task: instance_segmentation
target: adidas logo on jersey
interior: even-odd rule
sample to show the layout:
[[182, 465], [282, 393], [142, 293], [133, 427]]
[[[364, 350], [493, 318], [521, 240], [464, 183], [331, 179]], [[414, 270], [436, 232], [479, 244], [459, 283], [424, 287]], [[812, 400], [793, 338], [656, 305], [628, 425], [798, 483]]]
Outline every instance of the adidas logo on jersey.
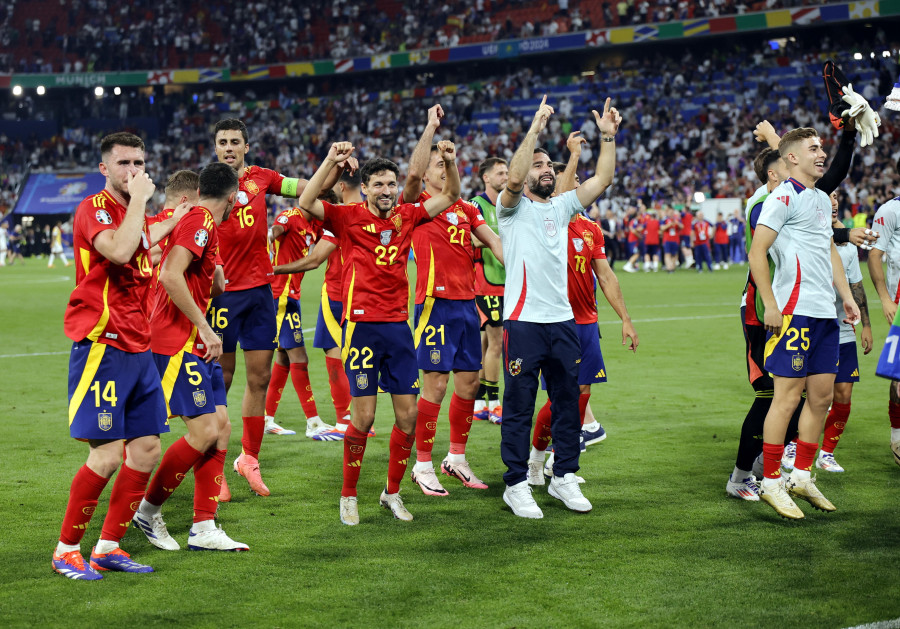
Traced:
[[372, 233], [376, 233], [376, 228], [374, 224], [365, 225], [362, 229], [365, 231]]
[[777, 197], [777, 200], [781, 202], [787, 207], [789, 204], [789, 197], [787, 196], [783, 196], [781, 197]]
[[879, 225], [884, 226], [885, 225], [883, 217], [879, 217], [874, 220], [874, 223]]

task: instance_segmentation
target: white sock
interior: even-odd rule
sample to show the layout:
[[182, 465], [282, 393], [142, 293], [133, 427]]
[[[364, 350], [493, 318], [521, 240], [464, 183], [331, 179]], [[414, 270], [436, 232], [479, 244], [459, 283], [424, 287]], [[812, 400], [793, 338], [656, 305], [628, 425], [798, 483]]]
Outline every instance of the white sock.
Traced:
[[161, 506], [154, 505], [150, 503], [145, 498], [141, 500], [138, 510], [145, 514], [150, 515], [154, 515], [160, 512]]
[[446, 458], [450, 463], [459, 464], [465, 462], [466, 460], [465, 454], [458, 454], [448, 453]]
[[772, 478], [764, 477], [761, 484], [764, 489], [770, 489], [775, 487], [781, 483], [782, 478]]
[[487, 405], [489, 409], [493, 409], [500, 405], [500, 400], [498, 399], [489, 399]]
[[532, 446], [530, 453], [529, 459], [532, 461], [538, 461], [543, 463], [545, 459], [546, 451], [544, 450], [539, 450]]
[[893, 442], [900, 441], [900, 428], [891, 428], [891, 442]]
[[791, 479], [795, 481], [805, 481], [810, 480], [811, 476], [811, 472], [808, 470], [800, 470], [795, 468], [790, 474]]
[[274, 423], [274, 416], [265, 415], [265, 423], [268, 425]]
[[322, 423], [318, 415], [315, 416], [307, 418], [307, 428], [312, 427], [318, 425]]
[[56, 553], [60, 555], [69, 552], [80, 551], [80, 544], [69, 545], [59, 541], [56, 548]]
[[215, 521], [212, 519], [194, 523], [191, 528], [191, 532], [196, 534], [216, 530]]
[[424, 472], [429, 470], [433, 470], [433, 461], [416, 461], [413, 468], [413, 471], [418, 472]]
[[100, 539], [96, 545], [95, 549], [98, 554], [106, 554], [111, 552], [119, 548], [119, 543], [116, 541], [112, 541]]
[[731, 475], [731, 482], [740, 482], [747, 478], [751, 476], [751, 471], [742, 470], [736, 466], [735, 467]]
[[591, 432], [598, 430], [601, 426], [599, 422], [595, 420], [589, 424], [587, 424], [582, 427], [582, 431]]
[[484, 410], [487, 406], [487, 402], [485, 400], [475, 399], [474, 413], [477, 413]]

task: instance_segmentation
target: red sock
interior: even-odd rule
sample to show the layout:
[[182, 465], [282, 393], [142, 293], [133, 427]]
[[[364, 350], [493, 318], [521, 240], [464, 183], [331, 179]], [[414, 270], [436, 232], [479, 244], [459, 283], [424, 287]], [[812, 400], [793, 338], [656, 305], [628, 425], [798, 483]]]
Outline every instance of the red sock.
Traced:
[[307, 419], [318, 416], [318, 413], [314, 396], [311, 387], [308, 370], [308, 363], [291, 363], [290, 368], [290, 373], [292, 381], [305, 415]]
[[797, 444], [796, 456], [794, 465], [795, 469], [811, 471], [815, 458], [818, 447], [818, 442], [806, 442], [798, 439]]
[[351, 398], [348, 380], [340, 359], [327, 356], [325, 358], [330, 387], [338, 424], [349, 424], [344, 418], [349, 412], [351, 402]]
[[218, 505], [218, 500], [224, 475], [224, 467], [228, 450], [218, 450], [213, 446], [197, 460], [193, 467], [195, 479], [193, 523], [214, 519]]
[[580, 394], [579, 399], [579, 409], [581, 425], [583, 426], [585, 422], [585, 416], [591, 393], [589, 392]]
[[774, 444], [763, 442], [763, 449], [764, 478], [776, 479], [781, 477], [781, 462], [784, 451], [784, 444]]
[[400, 483], [407, 469], [409, 459], [412, 447], [415, 443], [415, 439], [414, 435], [404, 433], [399, 427], [394, 426], [391, 434], [389, 448], [389, 464], [386, 489], [387, 494], [393, 494], [399, 492]]
[[275, 362], [272, 367], [270, 382], [267, 391], [265, 406], [265, 415], [274, 417], [277, 411], [289, 373], [289, 368], [280, 364]]
[[59, 539], [63, 543], [69, 545], [76, 545], [80, 543], [98, 503], [98, 499], [109, 480], [97, 474], [84, 464], [77, 472], [72, 481], [68, 501]]
[[473, 419], [474, 407], [475, 400], [464, 399], [454, 393], [451, 398], [449, 409], [450, 439], [449, 453], [454, 454], [464, 454], [470, 431]]
[[415, 437], [415, 441], [417, 452], [417, 461], [431, 461], [436, 429], [437, 420], [440, 410], [440, 404], [435, 404], [420, 396], [417, 406], [418, 412], [416, 422]]
[[850, 404], [833, 403], [831, 410], [826, 418], [822, 445], [821, 450], [827, 453], [833, 453], [836, 446], [845, 428], [850, 412]]
[[241, 442], [243, 450], [243, 453], [258, 459], [265, 428], [265, 419], [261, 416], [249, 416], [243, 418], [243, 434]]
[[532, 442], [533, 447], [538, 450], [542, 451], [546, 450], [551, 440], [551, 403], [549, 398], [544, 405], [538, 412], [536, 420]]
[[889, 415], [891, 427], [895, 429], [900, 429], [900, 403], [889, 402]]
[[184, 437], [181, 437], [167, 449], [155, 474], [146, 491], [145, 498], [151, 504], [161, 506], [171, 495], [184, 479], [187, 472], [191, 469], [202, 454], [191, 446]]
[[360, 474], [362, 460], [365, 452], [367, 440], [367, 434], [359, 431], [351, 423], [345, 432], [344, 441], [343, 485], [341, 495], [343, 497], [357, 496], [357, 485]]
[[102, 529], [100, 539], [117, 542], [121, 540], [128, 528], [144, 494], [150, 477], [150, 472], [140, 472], [132, 469], [127, 464], [123, 464], [120, 468], [111, 492], [109, 508]]

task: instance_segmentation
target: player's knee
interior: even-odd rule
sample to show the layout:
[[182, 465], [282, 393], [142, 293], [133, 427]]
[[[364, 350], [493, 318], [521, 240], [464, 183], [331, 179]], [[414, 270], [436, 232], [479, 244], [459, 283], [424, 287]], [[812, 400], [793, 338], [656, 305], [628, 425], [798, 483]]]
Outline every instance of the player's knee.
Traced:
[[253, 371], [248, 370], [247, 375], [247, 388], [253, 391], [260, 391], [264, 392], [267, 390], [271, 374], [269, 370], [264, 368], [260, 368]]
[[161, 445], [158, 437], [154, 439], [148, 438], [142, 438], [139, 443], [134, 443], [128, 447], [128, 456], [127, 460], [129, 467], [141, 472], [149, 472], [154, 468], [160, 459], [161, 451]]
[[194, 445], [195, 449], [201, 452], [205, 452], [217, 444], [219, 440], [219, 428], [213, 416], [210, 421], [205, 421], [194, 430], [192, 432], [192, 436], [195, 443]]

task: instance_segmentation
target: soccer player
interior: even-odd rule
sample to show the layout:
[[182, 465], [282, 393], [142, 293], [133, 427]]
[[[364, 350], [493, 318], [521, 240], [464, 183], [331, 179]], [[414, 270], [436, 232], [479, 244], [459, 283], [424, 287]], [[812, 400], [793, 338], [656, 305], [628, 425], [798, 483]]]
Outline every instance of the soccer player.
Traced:
[[[790, 177], [776, 188], [765, 201], [758, 220], [750, 252], [751, 273], [765, 307], [764, 323], [769, 335], [766, 346], [765, 367], [773, 376], [774, 396], [766, 418], [763, 433], [764, 476], [759, 496], [784, 517], [798, 519], [805, 517], [788, 493], [804, 499], [817, 508], [833, 512], [835, 508], [818, 489], [810, 473], [826, 413], [830, 404], [839, 357], [837, 322], [831, 309], [832, 281], [842, 299], [846, 322], [854, 324], [859, 320], [859, 308], [853, 300], [832, 236], [829, 195], [814, 186], [824, 173], [825, 155], [815, 129], [799, 128], [788, 133], [781, 139], [779, 150]], [[787, 425], [805, 386], [808, 398], [799, 418], [797, 455], [794, 469], [788, 478], [782, 479], [780, 470]], [[769, 278], [768, 254], [776, 263], [774, 281]]]
[[[324, 423], [319, 417], [308, 373], [309, 360], [304, 344], [300, 303], [302, 273], [273, 275], [272, 286], [275, 303], [278, 334], [278, 347], [266, 398], [266, 434], [294, 435], [295, 431], [287, 430], [275, 423], [274, 417], [289, 374], [304, 413], [307, 417], [306, 436], [315, 440], [338, 440], [340, 435], [333, 435], [336, 427]], [[318, 235], [319, 226], [311, 223], [299, 208], [292, 208], [279, 213], [270, 232], [274, 250], [273, 265], [305, 258]]]
[[9, 238], [9, 233], [5, 224], [0, 224], [0, 267], [6, 266], [6, 260], [8, 252]]
[[[441, 404], [446, 394], [450, 371], [453, 371], [454, 390], [449, 406], [450, 442], [448, 454], [441, 463], [441, 472], [460, 481], [467, 487], [478, 489], [489, 488], [472, 471], [464, 453], [473, 418], [475, 398], [479, 388], [478, 372], [481, 366], [480, 320], [475, 303], [475, 271], [473, 237], [484, 243], [501, 263], [503, 259], [498, 236], [485, 224], [478, 208], [458, 198], [451, 207], [414, 230], [412, 244], [417, 265], [414, 338], [419, 369], [423, 371], [422, 392], [417, 404], [416, 437], [416, 461], [410, 476], [426, 496], [448, 496], [436, 475], [432, 460], [432, 454]], [[446, 163], [437, 146], [432, 144], [436, 126], [428, 124], [414, 151], [403, 195], [404, 201], [422, 203], [439, 195], [447, 178]], [[428, 110], [430, 124], [433, 110]]]
[[645, 231], [642, 206], [635, 209], [633, 215], [626, 221], [627, 239], [627, 246], [629, 258], [623, 267], [625, 271], [630, 273], [637, 272], [636, 264], [638, 264], [643, 257], [644, 243], [644, 231]]
[[683, 260], [683, 268], [690, 268], [694, 264], [693, 253], [691, 246], [692, 226], [694, 215], [686, 208], [681, 211], [680, 216], [682, 225], [682, 229], [680, 235], [680, 243]]
[[650, 210], [644, 217], [644, 244], [645, 248], [644, 261], [644, 271], [647, 272], [653, 271], [657, 273], [659, 269], [660, 231], [660, 222], [658, 218], [656, 210]]
[[[500, 403], [499, 384], [501, 357], [503, 300], [505, 277], [505, 268], [489, 249], [477, 248], [475, 262], [475, 298], [481, 321], [482, 367], [479, 373], [480, 385], [476, 398], [473, 418], [479, 420], [488, 420], [495, 424], [502, 422], [502, 407]], [[488, 157], [478, 166], [478, 176], [484, 186], [484, 191], [469, 200], [477, 206], [488, 227], [496, 233], [498, 229], [496, 211], [497, 197], [505, 186], [508, 176], [508, 166], [506, 160], [498, 157]]]
[[351, 424], [347, 429], [344, 440], [343, 484], [340, 502], [340, 518], [345, 525], [359, 524], [356, 487], [366, 446], [367, 434], [374, 421], [378, 387], [391, 394], [396, 421], [391, 435], [387, 485], [379, 501], [399, 519], [412, 520], [399, 495], [399, 485], [406, 470], [413, 442], [417, 411], [418, 373], [412, 334], [408, 324], [408, 282], [406, 264], [414, 228], [446, 210], [458, 200], [460, 187], [454, 144], [443, 140], [437, 147], [445, 166], [446, 179], [440, 193], [421, 203], [395, 205], [398, 197], [397, 178], [400, 169], [391, 161], [381, 158], [369, 159], [361, 169], [362, 192], [366, 195], [366, 203], [335, 206], [315, 199], [331, 168], [349, 155], [353, 148], [347, 141], [333, 144], [325, 160], [300, 198], [299, 207], [323, 221], [324, 227], [339, 238], [344, 262], [342, 283], [344, 310], [342, 354], [353, 397]]
[[693, 221], [694, 247], [694, 258], [697, 268], [698, 273], [702, 272], [703, 263], [706, 262], [707, 268], [709, 272], [713, 271], [712, 259], [710, 250], [713, 231], [713, 227], [705, 218], [702, 209], [696, 213], [695, 221]]
[[714, 262], [713, 269], [718, 270], [720, 269], [727, 270], [729, 261], [728, 248], [729, 243], [728, 228], [728, 224], [721, 212], [718, 212], [714, 228], [715, 232], [713, 239], [713, 244]]
[[188, 540], [189, 550], [243, 551], [249, 549], [247, 545], [231, 539], [215, 522], [231, 429], [227, 414], [227, 402], [221, 366], [216, 361], [222, 350], [222, 342], [206, 320], [205, 315], [211, 296], [224, 291], [224, 276], [219, 255], [218, 227], [230, 214], [238, 193], [238, 175], [226, 164], [214, 163], [204, 167], [199, 176], [199, 201], [179, 223], [168, 238], [160, 265], [159, 281], [164, 290], [158, 290], [151, 320], [151, 345], [170, 416], [181, 416], [189, 432], [169, 446], [132, 520], [153, 545], [164, 550], [179, 550], [179, 544], [168, 532], [161, 514], [161, 506], [169, 498], [192, 468], [195, 476], [193, 521]]
[[238, 173], [240, 186], [232, 218], [218, 229], [226, 282], [225, 293], [212, 300], [209, 316], [213, 329], [223, 338], [223, 353], [220, 359], [226, 387], [230, 388], [235, 368], [235, 351], [239, 342], [244, 354], [246, 369], [246, 385], [241, 411], [243, 421], [242, 452], [234, 462], [234, 470], [246, 479], [251, 489], [260, 496], [267, 496], [270, 492], [261, 477], [258, 457], [265, 429], [265, 400], [271, 373], [272, 357], [277, 344], [276, 315], [270, 282], [272, 270], [268, 247], [268, 221], [265, 197], [269, 193], [291, 198], [297, 197], [306, 184], [305, 180], [286, 177], [275, 171], [244, 163], [250, 148], [246, 125], [239, 119], [224, 119], [216, 123], [214, 133], [215, 151], [219, 162], [226, 163]]
[[[880, 235], [869, 255], [867, 262], [871, 278], [881, 302], [883, 313], [890, 326], [894, 321], [900, 299], [900, 197], [896, 197], [880, 205], [874, 217], [873, 226], [878, 228]], [[895, 379], [890, 383], [888, 413], [891, 428], [890, 443], [895, 462], [900, 466], [900, 395], [898, 391], [900, 380]], [[900, 159], [895, 165], [896, 172], [900, 173]], [[885, 261], [887, 265], [887, 272], [882, 268]]]
[[[76, 283], [63, 319], [66, 336], [73, 340], [69, 368], [69, 424], [71, 437], [89, 443], [87, 462], [74, 476], [58, 543], [52, 559], [53, 570], [71, 579], [101, 580], [99, 571], [152, 572], [152, 567], [135, 562], [119, 546], [160, 455], [159, 433], [168, 431], [166, 408], [159, 377], [149, 350], [150, 336], [147, 304], [143, 298], [151, 278], [150, 246], [172, 227], [169, 221], [147, 228], [145, 221], [146, 204], [156, 190], [151, 179], [144, 171], [144, 142], [134, 134], [119, 132], [101, 139], [99, 172], [107, 178], [104, 190], [83, 200], [76, 209], [73, 233], [76, 263]], [[99, 540], [86, 566], [79, 546], [107, 482], [120, 469], [110, 496], [109, 507]], [[125, 452], [128, 460], [119, 468]]]
[[679, 236], [683, 226], [681, 221], [674, 209], [663, 209], [664, 219], [661, 227], [663, 234], [663, 240], [664, 262], [667, 273], [672, 273], [678, 264]]
[[61, 223], [57, 222], [54, 226], [51, 233], [51, 239], [50, 254], [48, 262], [48, 268], [52, 268], [55, 256], [59, 256], [65, 267], [69, 267], [69, 262], [66, 257], [63, 250], [62, 237]]
[[539, 372], [545, 375], [553, 411], [552, 433], [556, 457], [549, 493], [571, 509], [581, 512], [591, 511], [592, 506], [579, 489], [575, 473], [578, 469], [581, 429], [578, 404], [578, 363], [581, 353], [577, 330], [566, 290], [567, 246], [566, 230], [572, 216], [591, 206], [612, 182], [615, 165], [615, 137], [621, 118], [607, 99], [602, 113], [592, 112], [601, 133], [601, 146], [595, 174], [575, 189], [553, 198], [555, 179], [551, 160], [544, 150], [536, 147], [537, 139], [553, 112], [545, 95], [528, 131], [510, 163], [508, 184], [498, 199], [499, 226], [507, 272], [504, 314], [504, 361], [505, 367], [504, 420], [501, 426], [501, 455], [506, 466], [504, 500], [519, 517], [542, 518], [543, 514], [531, 494], [527, 479], [530, 434]]
[[[155, 215], [147, 216], [147, 225], [153, 225], [172, 218], [176, 211], [181, 207], [180, 215], [198, 203], [199, 176], [196, 172], [189, 170], [178, 170], [170, 175], [166, 182], [163, 209]], [[167, 239], [163, 238], [151, 248], [151, 254], [155, 272], [154, 281], [151, 285], [155, 289], [158, 277], [158, 268]], [[150, 300], [151, 305], [155, 303], [155, 296]]]

